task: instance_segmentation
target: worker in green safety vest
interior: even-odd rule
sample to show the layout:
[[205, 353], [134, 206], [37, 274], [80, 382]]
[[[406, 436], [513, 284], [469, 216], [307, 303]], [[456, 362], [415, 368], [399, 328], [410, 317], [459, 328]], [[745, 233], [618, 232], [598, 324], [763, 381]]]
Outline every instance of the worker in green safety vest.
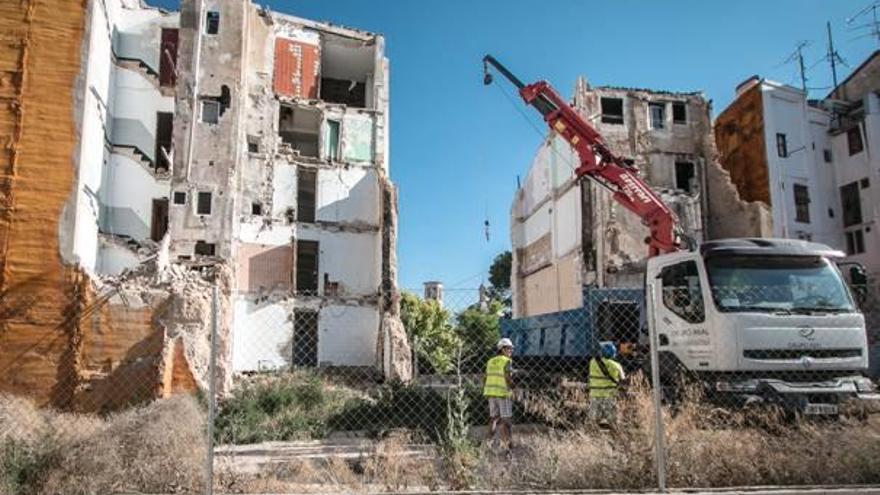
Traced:
[[513, 345], [511, 340], [503, 337], [497, 344], [497, 355], [491, 358], [487, 363], [483, 394], [488, 400], [490, 421], [487, 441], [491, 442], [495, 436], [496, 430], [500, 429], [501, 440], [506, 443], [509, 450], [512, 440], [512, 382], [511, 378]]
[[616, 346], [611, 342], [600, 342], [600, 356], [591, 359], [589, 365], [589, 386], [590, 408], [590, 419], [604, 426], [614, 426], [616, 422], [616, 405], [618, 392], [621, 382], [626, 378], [623, 368], [615, 359], [617, 355]]

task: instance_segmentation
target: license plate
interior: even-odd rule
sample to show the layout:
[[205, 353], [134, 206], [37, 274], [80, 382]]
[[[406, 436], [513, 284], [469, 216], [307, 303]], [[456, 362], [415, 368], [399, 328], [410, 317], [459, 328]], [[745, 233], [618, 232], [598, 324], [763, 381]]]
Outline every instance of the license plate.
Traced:
[[803, 412], [808, 415], [833, 415], [838, 414], [839, 410], [838, 405], [832, 404], [807, 404]]

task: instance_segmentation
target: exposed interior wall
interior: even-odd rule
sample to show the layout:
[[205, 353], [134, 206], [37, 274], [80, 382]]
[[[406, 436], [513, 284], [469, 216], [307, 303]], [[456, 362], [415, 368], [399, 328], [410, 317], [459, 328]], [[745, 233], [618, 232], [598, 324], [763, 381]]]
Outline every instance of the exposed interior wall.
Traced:
[[[386, 60], [381, 55], [382, 37], [249, 8], [245, 22], [247, 63], [243, 75], [246, 85], [241, 124], [246, 145], [236, 174], [238, 200], [233, 228], [236, 276], [234, 322], [233, 367], [238, 372], [291, 366], [294, 340], [307, 323], [296, 312], [307, 308], [317, 314], [317, 347], [314, 365], [384, 367], [384, 343], [400, 340], [380, 338], [390, 327], [383, 315], [396, 310], [396, 195], [387, 176], [386, 116], [387, 106]], [[317, 243], [316, 290], [302, 290], [298, 285], [298, 245], [311, 242]], [[253, 332], [258, 332], [264, 342], [254, 341]], [[348, 80], [343, 92], [340, 77]]]
[[770, 181], [766, 153], [766, 147], [763, 116], [763, 98], [760, 84], [756, 84], [740, 94], [715, 120], [715, 138], [721, 167], [728, 172], [741, 198], [746, 201], [759, 201], [771, 206], [769, 185]]

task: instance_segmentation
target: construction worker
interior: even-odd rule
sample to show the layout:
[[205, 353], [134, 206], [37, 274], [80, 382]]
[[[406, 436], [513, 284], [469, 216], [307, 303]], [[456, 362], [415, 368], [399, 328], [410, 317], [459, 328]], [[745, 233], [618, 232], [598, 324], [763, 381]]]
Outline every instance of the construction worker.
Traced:
[[600, 425], [613, 427], [616, 422], [616, 407], [617, 395], [621, 381], [625, 379], [624, 369], [615, 359], [617, 355], [616, 346], [611, 342], [600, 342], [600, 356], [590, 360], [589, 371], [590, 420], [597, 421]]
[[492, 442], [500, 422], [500, 432], [501, 440], [506, 443], [508, 449], [510, 449], [512, 440], [512, 379], [511, 381], [513, 344], [509, 338], [501, 338], [496, 345], [497, 355], [487, 361], [486, 372], [483, 394], [488, 400], [490, 421], [487, 441]]

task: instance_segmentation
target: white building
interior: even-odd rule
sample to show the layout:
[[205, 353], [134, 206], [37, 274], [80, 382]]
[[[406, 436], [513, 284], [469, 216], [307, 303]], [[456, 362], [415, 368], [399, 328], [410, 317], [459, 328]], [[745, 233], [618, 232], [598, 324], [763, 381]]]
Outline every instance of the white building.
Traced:
[[760, 201], [771, 206], [772, 236], [811, 240], [842, 249], [840, 221], [841, 211], [835, 180], [834, 154], [829, 133], [831, 116], [829, 112], [810, 104], [801, 90], [775, 82], [753, 77], [738, 86], [736, 99], [715, 119], [715, 133], [722, 166], [729, 171], [742, 196], [751, 201]]
[[873, 54], [823, 100], [823, 105], [834, 112], [830, 136], [834, 158], [835, 184], [838, 190], [841, 212], [838, 223], [843, 230], [842, 244], [852, 261], [860, 262], [868, 269], [870, 278], [880, 285], [880, 233], [877, 228], [880, 217], [880, 158], [878, 152], [880, 143], [880, 51]]

